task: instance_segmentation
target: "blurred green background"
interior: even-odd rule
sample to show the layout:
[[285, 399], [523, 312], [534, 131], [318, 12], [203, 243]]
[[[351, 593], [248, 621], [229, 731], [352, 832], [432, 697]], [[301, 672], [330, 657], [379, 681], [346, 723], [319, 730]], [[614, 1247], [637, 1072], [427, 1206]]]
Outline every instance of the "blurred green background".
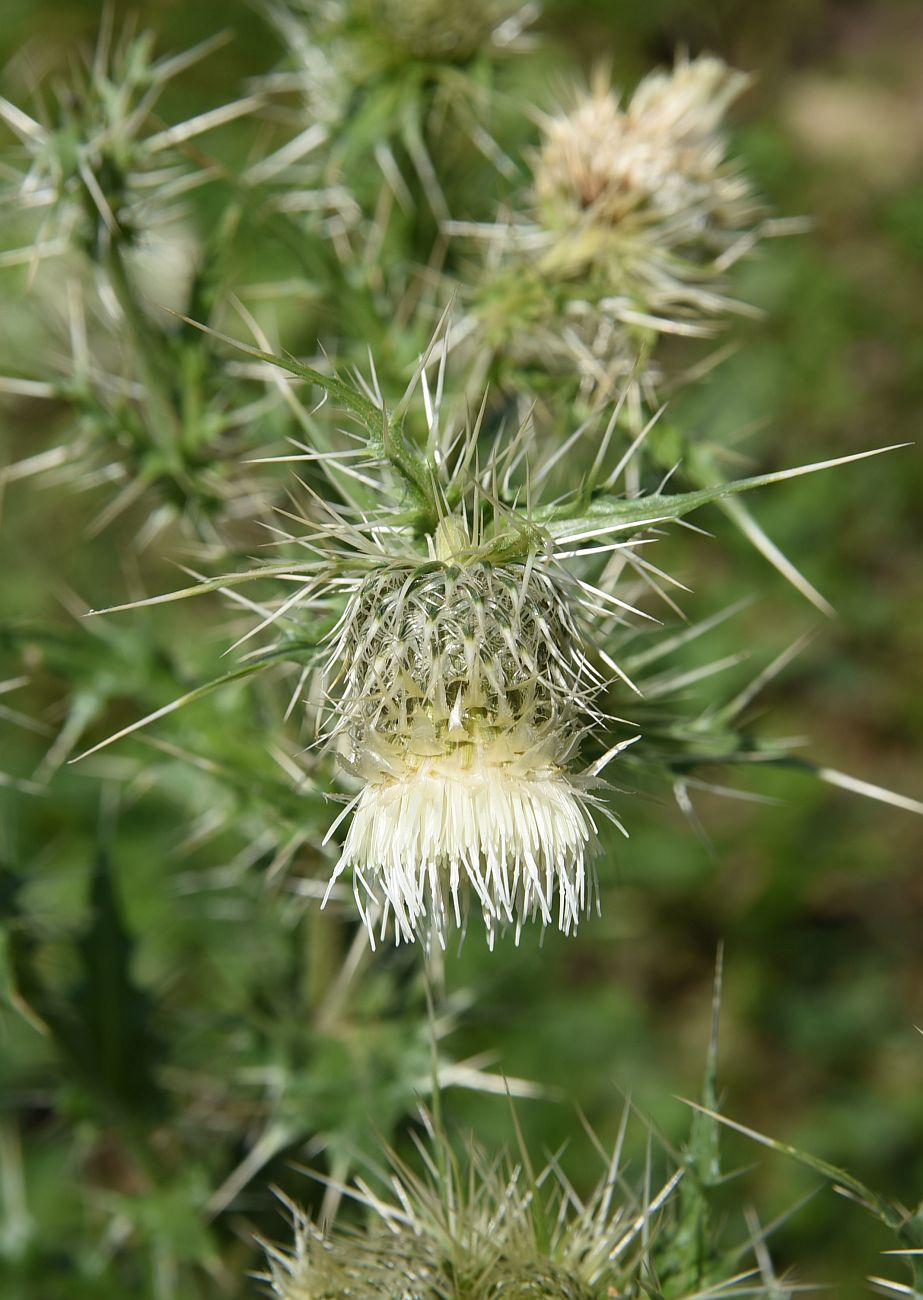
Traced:
[[[267, 888], [258, 871], [217, 875], [247, 842], [247, 826], [232, 825], [201, 849], [175, 811], [195, 783], [213, 781], [148, 749], [155, 779], [123, 782], [118, 749], [92, 771], [62, 768], [43, 792], [0, 787], [6, 1004], [0, 1012], [1, 1293], [12, 1300], [98, 1297], [254, 1295], [252, 1229], [284, 1236], [269, 1190], [273, 1181], [307, 1202], [318, 1195], [291, 1162], [336, 1169], [336, 1151], [311, 1149], [310, 1136], [336, 1128], [361, 1146], [402, 1118], [402, 1088], [429, 1071], [425, 1024], [411, 1060], [401, 1022], [374, 1003], [397, 1004], [418, 978], [413, 953], [383, 954], [371, 993], [339, 1037], [302, 1024], [303, 990], [322, 975], [324, 932], [287, 887]], [[549, 1100], [520, 1102], [519, 1119], [533, 1147], [553, 1149], [578, 1130], [576, 1106], [610, 1139], [625, 1092], [674, 1141], [682, 1140], [704, 1061], [715, 949], [727, 944], [720, 1077], [727, 1115], [851, 1169], [866, 1182], [911, 1205], [923, 1194], [923, 834], [919, 818], [826, 787], [797, 772], [766, 768], [746, 780], [770, 805], [702, 797], [697, 805], [712, 846], [697, 839], [671, 804], [619, 805], [632, 839], [602, 870], [602, 909], [572, 941], [555, 934], [488, 954], [477, 936], [445, 960], [446, 989], [458, 995], [452, 1055], [492, 1054], [495, 1069], [547, 1085]], [[572, 70], [608, 51], [616, 82], [630, 83], [679, 48], [714, 51], [758, 77], [735, 117], [735, 146], [775, 212], [812, 218], [809, 233], [766, 245], [738, 273], [740, 292], [767, 312], [742, 332], [742, 349], [675, 404], [676, 420], [737, 443], [746, 473], [917, 439], [923, 376], [923, 14], [918, 3], [743, 2], [549, 3], [540, 24], [558, 51], [537, 64], [541, 103], [565, 88]], [[915, 444], [897, 453], [768, 492], [752, 503], [756, 516], [839, 611], [829, 623], [803, 603], [715, 511], [699, 519], [721, 542], [685, 535], [668, 543], [673, 571], [700, 591], [686, 602], [697, 618], [749, 594], [756, 600], [709, 641], [713, 656], [748, 646], [754, 661], [730, 672], [742, 681], [809, 627], [816, 636], [762, 698], [772, 735], [810, 735], [810, 757], [917, 798], [923, 793], [923, 454]], [[134, 675], [163, 683], [159, 703], [214, 672], [226, 630], [205, 607], [88, 628], [67, 611], [176, 585], [168, 540], [135, 571], [129, 517], [98, 542], [85, 539], [98, 504], [32, 483], [7, 489], [0, 533], [4, 679], [30, 671], [29, 704], [2, 700], [52, 725], [60, 678], [78, 675], [86, 702], [110, 730], [135, 718]], [[114, 8], [155, 28], [166, 52], [228, 28], [234, 39], [170, 90], [169, 108], [184, 114], [214, 106], [276, 61], [279, 49], [254, 5], [152, 1]], [[860, 1210], [824, 1186], [774, 1234], [775, 1265], [846, 1297], [867, 1294], [866, 1275], [889, 1271], [879, 1252], [891, 1245]], [[86, 0], [2, 0], [0, 67], [27, 43], [40, 62], [94, 36], [99, 6]], [[765, 1223], [818, 1185], [798, 1167], [728, 1134], [729, 1164], [749, 1166], [729, 1197], [752, 1200]], [[8, 954], [24, 952], [50, 986], [70, 992], [71, 1053], [63, 1053], [23, 1014]], [[52, 445], [63, 427], [59, 413], [8, 399], [0, 407], [6, 461]], [[243, 691], [198, 705], [189, 725], [219, 734], [225, 748], [252, 746], [261, 704]], [[492, 1143], [510, 1138], [507, 1102], [450, 1090], [445, 1112]], [[5, 779], [29, 780], [49, 741], [0, 717]], [[265, 1128], [274, 1115], [264, 1167], [197, 1215]], [[20, 282], [8, 281], [0, 297], [0, 348], [27, 331]], [[252, 250], [250, 276], [279, 274], [279, 250]], [[232, 158], [253, 127], [225, 128], [213, 148]], [[133, 1233], [147, 1245], [133, 1266], [114, 1262]], [[581, 1138], [572, 1150], [575, 1180], [594, 1157]], [[313, 346], [292, 309], [290, 347]], [[191, 1283], [190, 1260], [211, 1281]], [[312, 1087], [296, 1086], [307, 1061]]]

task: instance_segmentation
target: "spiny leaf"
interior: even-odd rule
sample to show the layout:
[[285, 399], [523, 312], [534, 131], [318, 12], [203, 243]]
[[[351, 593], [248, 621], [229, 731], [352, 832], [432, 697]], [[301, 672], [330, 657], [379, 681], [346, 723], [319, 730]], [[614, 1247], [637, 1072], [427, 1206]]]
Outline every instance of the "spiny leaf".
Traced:
[[51, 1031], [34, 1004], [41, 999], [41, 990], [35, 976], [33, 960], [38, 941], [29, 927], [26, 915], [20, 905], [18, 896], [25, 883], [24, 877], [4, 866], [0, 871], [0, 996], [41, 1034], [46, 1035]]
[[[699, 1179], [707, 1185], [713, 1185], [721, 1177], [719, 1145], [719, 1131], [717, 1123], [702, 1112], [694, 1114], [688, 1153], [689, 1160]], [[709, 1040], [702, 1092], [702, 1105], [717, 1111], [717, 1081], [719, 1030], [723, 974], [723, 946], [719, 945], [716, 957]]]
[[678, 494], [656, 495], [626, 499], [604, 496], [596, 498], [576, 515], [574, 502], [533, 509], [533, 521], [544, 525], [555, 539], [567, 541], [581, 540], [583, 532], [594, 537], [604, 531], [616, 531], [678, 519], [703, 506], [737, 494], [797, 477], [880, 455], [910, 445], [903, 443], [725, 483]]
[[[753, 516], [743, 502], [735, 498], [725, 498], [718, 502], [719, 507], [736, 525], [747, 539], [790, 584], [827, 617], [835, 617], [835, 611], [831, 604], [810, 582], [767, 534]], [[695, 481], [704, 484], [718, 480], [721, 476], [720, 468], [707, 449], [689, 445], [685, 452], [686, 461]]]
[[184, 323], [256, 359], [280, 368], [320, 388], [341, 406], [358, 417], [371, 438], [379, 437], [380, 424], [386, 413], [356, 388], [334, 375], [327, 375], [307, 365], [288, 355], [281, 356], [258, 348], [225, 334], [184, 315], [177, 313]]
[[714, 1110], [684, 1098], [677, 1098], [695, 1110], [761, 1144], [772, 1150], [790, 1157], [823, 1177], [837, 1189], [841, 1189], [873, 1214], [879, 1221], [892, 1230], [900, 1232], [907, 1222], [907, 1213], [886, 1198], [873, 1191], [852, 1174], [812, 1154], [758, 1132], [721, 1114]]
[[[694, 1102], [686, 1101], [688, 1105], [730, 1128], [775, 1151], [788, 1156], [823, 1177], [837, 1191], [858, 1203], [895, 1234], [898, 1240], [912, 1248], [923, 1246], [923, 1217], [918, 1213], [914, 1214], [871, 1189], [850, 1173], [810, 1153], [805, 1152], [789, 1144], [773, 1139]], [[901, 1293], [917, 1295], [919, 1286], [923, 1285], [923, 1260], [914, 1249], [904, 1252], [914, 1284], [914, 1290], [905, 1290]], [[902, 1290], [897, 1283], [894, 1290]]]
[[70, 1064], [70, 1071], [93, 1097], [108, 1122], [114, 1117], [130, 1125], [163, 1112], [166, 1103], [155, 1077], [156, 1066], [163, 1058], [163, 1048], [152, 1026], [152, 1007], [148, 995], [135, 984], [132, 968], [135, 942], [126, 924], [107, 853], [100, 848], [94, 865], [89, 894], [90, 920], [76, 946], [79, 975], [65, 995], [52, 994], [39, 979], [28, 942], [19, 943], [10, 953], [17, 992], [27, 1005], [33, 1022], [45, 1028]]
[[126, 924], [107, 852], [98, 850], [90, 888], [91, 921], [78, 946], [81, 975], [71, 1002], [72, 1016], [69, 1022], [76, 1034], [70, 1045], [72, 1055], [115, 1103], [132, 1115], [161, 1109], [163, 1101], [155, 1079], [155, 1066], [162, 1058], [162, 1049], [151, 1024], [152, 1008], [149, 998], [135, 983], [132, 968], [134, 940]]
[[[685, 1165], [688, 1175], [681, 1183], [678, 1195], [679, 1211], [675, 1234], [669, 1242], [661, 1266], [686, 1289], [697, 1290], [719, 1278], [727, 1278], [731, 1257], [723, 1258], [717, 1247], [714, 1229], [715, 1216], [708, 1192], [719, 1183], [721, 1176], [718, 1123], [706, 1113], [697, 1111], [693, 1117], [689, 1142], [685, 1154]], [[718, 946], [711, 1011], [711, 1025], [702, 1092], [703, 1105], [714, 1110], [717, 1106], [718, 1035], [723, 971], [723, 948]]]
[[290, 574], [302, 577], [308, 571], [316, 567], [315, 562], [307, 562], [301, 565], [295, 562], [287, 565], [273, 565], [259, 566], [247, 571], [223, 575], [198, 582], [191, 586], [130, 602], [105, 608], [88, 610], [86, 616], [92, 617], [152, 606], [189, 598], [264, 578], [283, 577]]
[[197, 687], [120, 730], [69, 761], [75, 763], [126, 736], [202, 698], [223, 687], [248, 678], [257, 674], [278, 661], [289, 659], [314, 648], [314, 643], [288, 642], [281, 646], [267, 652], [252, 662]]

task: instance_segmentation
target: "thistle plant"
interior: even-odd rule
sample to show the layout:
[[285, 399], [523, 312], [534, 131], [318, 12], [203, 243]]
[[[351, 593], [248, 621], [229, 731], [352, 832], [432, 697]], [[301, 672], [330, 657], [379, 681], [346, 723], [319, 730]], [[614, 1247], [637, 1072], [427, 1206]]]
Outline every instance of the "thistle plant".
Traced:
[[[95, 49], [59, 75], [11, 63], [1, 117], [5, 566], [0, 721], [13, 737], [0, 760], [0, 1292], [236, 1300], [251, 1292], [257, 1240], [279, 1236], [276, 1185], [294, 1223], [294, 1246], [270, 1246], [267, 1285], [281, 1299], [786, 1295], [757, 1220], [726, 1224], [713, 1065], [685, 1146], [634, 1139], [627, 1108], [613, 1150], [592, 1131], [610, 1121], [609, 1068], [645, 1073], [645, 1024], [677, 1012], [665, 1030], [673, 1092], [696, 964], [676, 938], [752, 917], [774, 956], [783, 930], [793, 962], [814, 952], [793, 910], [815, 907], [822, 869], [785, 912], [770, 868], [831, 833], [817, 810], [746, 825], [747, 858], [711, 868], [673, 834], [671, 799], [702, 837], [729, 841], [737, 824], [697, 805], [727, 795], [760, 798], [780, 767], [909, 812], [923, 804], [811, 760], [754, 707], [766, 687], [806, 690], [789, 668], [808, 637], [780, 643], [739, 597], [752, 583], [723, 537], [684, 545], [722, 509], [821, 608], [829, 607], [762, 532], [742, 501], [751, 493], [876, 454], [844, 421], [841, 443], [812, 461], [782, 449], [793, 410], [756, 387], [754, 417], [777, 421], [781, 444], [741, 478], [726, 446], [665, 400], [715, 364], [692, 341], [725, 334], [750, 311], [733, 269], [765, 237], [792, 228], [772, 219], [729, 139], [727, 117], [751, 80], [718, 57], [682, 55], [627, 96], [598, 76], [553, 107], [536, 8], [507, 0], [269, 0], [222, 55], [220, 37], [178, 54], [106, 13]], [[541, 1096], [545, 1084], [567, 1090], [592, 1116], [591, 1140], [603, 1173], [555, 1148], [542, 1117], [520, 1106], [511, 1120], [531, 1133], [510, 1156], [475, 1137], [458, 1142], [441, 1110], [465, 1106], [452, 1090]], [[831, 1164], [803, 1159], [866, 1204], [914, 1265], [920, 1218]], [[223, 102], [171, 117], [174, 82], [208, 56], [232, 59]], [[843, 539], [833, 486], [808, 514], [810, 529]], [[867, 555], [875, 493], [848, 513]], [[730, 410], [737, 400], [721, 370], [713, 382]], [[319, 1193], [294, 1168], [320, 1167]]]

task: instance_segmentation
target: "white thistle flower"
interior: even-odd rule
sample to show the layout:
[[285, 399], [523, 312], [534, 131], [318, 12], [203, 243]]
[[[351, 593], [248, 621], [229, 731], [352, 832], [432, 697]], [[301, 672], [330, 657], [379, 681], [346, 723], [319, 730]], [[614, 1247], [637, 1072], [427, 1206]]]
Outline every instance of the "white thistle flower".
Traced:
[[448, 925], [465, 926], [472, 895], [481, 908], [490, 941], [498, 927], [514, 926], [517, 938], [524, 920], [534, 917], [570, 933], [594, 895], [590, 863], [596, 840], [591, 776], [572, 771], [581, 737], [598, 715], [593, 702], [602, 681], [588, 660], [568, 595], [541, 553], [502, 563], [482, 558], [457, 518], [440, 523], [429, 560], [387, 561], [358, 581], [340, 622], [328, 662], [328, 679], [335, 703], [328, 735], [345, 739], [347, 768], [365, 784], [349, 807], [352, 818], [332, 883], [346, 867], [352, 868], [358, 905], [371, 931], [380, 910], [382, 932], [392, 913], [397, 940], [433, 935], [444, 946]]

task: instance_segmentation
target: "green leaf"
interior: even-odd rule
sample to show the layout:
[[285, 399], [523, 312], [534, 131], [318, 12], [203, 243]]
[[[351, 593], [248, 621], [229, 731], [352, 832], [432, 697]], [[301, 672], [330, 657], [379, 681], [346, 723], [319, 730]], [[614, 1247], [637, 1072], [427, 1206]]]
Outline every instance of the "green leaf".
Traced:
[[907, 1212], [875, 1192], [850, 1173], [814, 1155], [760, 1133], [723, 1115], [708, 1107], [680, 1098], [684, 1102], [703, 1115], [740, 1133], [778, 1153], [786, 1155], [820, 1175], [836, 1189], [842, 1191], [869, 1211], [885, 1226], [901, 1235], [908, 1222]]
[[302, 363], [290, 355], [279, 355], [264, 351], [205, 325], [189, 317], [176, 313], [186, 325], [199, 330], [249, 356], [280, 368], [302, 379], [319, 387], [342, 406], [357, 416], [371, 436], [375, 436], [383, 416], [382, 410], [356, 388], [335, 375], [328, 375]]
[[0, 997], [39, 1032], [44, 1035], [50, 1032], [35, 1004], [41, 997], [41, 990], [35, 977], [33, 963], [37, 942], [17, 897], [25, 884], [24, 878], [8, 868], [1, 868], [0, 873]]
[[694, 1112], [684, 1163], [686, 1174], [679, 1186], [677, 1198], [679, 1209], [676, 1228], [665, 1251], [661, 1266], [684, 1291], [698, 1291], [727, 1277], [733, 1269], [734, 1256], [725, 1256], [717, 1247], [717, 1215], [709, 1193], [721, 1182], [720, 1127], [714, 1116], [717, 1104], [718, 1035], [723, 971], [723, 949], [718, 947], [711, 1012], [711, 1028], [702, 1091], [703, 1110]]
[[115, 1117], [132, 1126], [136, 1121], [154, 1118], [165, 1110], [165, 1100], [154, 1075], [164, 1051], [152, 1024], [153, 1010], [149, 996], [136, 985], [132, 969], [135, 943], [125, 921], [108, 854], [100, 848], [94, 865], [89, 894], [90, 921], [75, 947], [79, 973], [68, 994], [61, 999], [39, 991], [33, 980], [32, 1002], [83, 1085], [102, 1108], [107, 1119]]
[[587, 504], [579, 497], [558, 505], [533, 509], [532, 521], [543, 526], [559, 541], [580, 540], [584, 532], [594, 536], [607, 531], [617, 531], [679, 519], [703, 506], [750, 490], [896, 450], [910, 444], [897, 444], [890, 446], [716, 485], [679, 494], [662, 494], [626, 499], [605, 495], [597, 497]]
[[[281, 646], [267, 652], [245, 665], [210, 681], [180, 696], [113, 734], [70, 761], [75, 763], [126, 736], [202, 698], [223, 687], [256, 675], [276, 662], [293, 659], [300, 653], [314, 649], [313, 643], [287, 642]], [[193, 594], [196, 589], [190, 589], [188, 594]], [[185, 593], [178, 593], [177, 598]]]
[[359, 419], [368, 437], [371, 451], [389, 463], [411, 491], [416, 507], [423, 513], [419, 524], [423, 530], [431, 531], [439, 514], [434, 490], [432, 469], [403, 431], [403, 404], [390, 416], [383, 406], [378, 406], [356, 387], [334, 374], [328, 375], [302, 363], [288, 355], [279, 355], [263, 351], [181, 314], [180, 319], [187, 325], [200, 330], [250, 356], [280, 368], [320, 388], [336, 403]]

